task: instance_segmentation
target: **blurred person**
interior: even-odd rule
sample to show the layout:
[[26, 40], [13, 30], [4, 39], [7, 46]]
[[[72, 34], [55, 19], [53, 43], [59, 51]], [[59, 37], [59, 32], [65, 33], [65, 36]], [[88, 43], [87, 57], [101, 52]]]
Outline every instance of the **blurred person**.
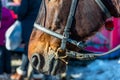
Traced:
[[20, 5], [21, 0], [1, 0], [2, 2], [2, 6], [7, 7], [11, 5], [14, 5], [12, 6], [18, 5], [16, 6]]
[[23, 77], [27, 74], [28, 64], [29, 63], [28, 56], [28, 50], [27, 52], [28, 48], [28, 44], [30, 35], [32, 31], [34, 22], [36, 19], [39, 9], [41, 1], [42, 0], [22, 0], [21, 3], [22, 4], [18, 7], [17, 16], [18, 14], [18, 19], [17, 21], [21, 23], [22, 29], [22, 39], [25, 45], [25, 49], [23, 54], [22, 55], [22, 64], [16, 69], [16, 73], [12, 75], [11, 74], [11, 79], [14, 80], [23, 80]]
[[21, 0], [1, 0], [2, 2], [2, 6], [6, 7], [11, 10], [12, 10], [16, 13], [19, 6], [21, 2]]
[[8, 0], [1, 0], [1, 3], [3, 7], [7, 7], [6, 6], [8, 2]]
[[14, 20], [9, 9], [6, 8], [1, 6], [2, 3], [1, 2], [0, 0], [0, 12], [1, 12], [0, 16], [1, 20], [0, 18], [1, 22], [0, 20], [1, 24], [0, 29], [0, 80], [4, 80], [2, 79], [7, 80], [9, 79], [8, 75], [11, 74], [11, 53], [10, 55], [11, 52], [6, 49], [5, 46], [5, 33], [8, 28], [14, 23]]
[[1, 27], [1, 11], [2, 5], [1, 0], [0, 1], [0, 29]]
[[13, 0], [13, 2], [20, 5], [21, 0]]

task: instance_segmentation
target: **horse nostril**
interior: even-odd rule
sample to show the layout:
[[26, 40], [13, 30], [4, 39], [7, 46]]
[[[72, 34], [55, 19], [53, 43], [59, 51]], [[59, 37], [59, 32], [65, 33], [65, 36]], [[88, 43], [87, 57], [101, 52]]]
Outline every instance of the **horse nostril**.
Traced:
[[31, 61], [32, 63], [32, 65], [37, 66], [37, 65], [39, 61], [37, 57], [38, 56], [33, 56]]
[[32, 57], [31, 56], [31, 61], [32, 65], [36, 70], [40, 71], [40, 68], [41, 70], [44, 65], [44, 60], [43, 56], [37, 53], [34, 53]]

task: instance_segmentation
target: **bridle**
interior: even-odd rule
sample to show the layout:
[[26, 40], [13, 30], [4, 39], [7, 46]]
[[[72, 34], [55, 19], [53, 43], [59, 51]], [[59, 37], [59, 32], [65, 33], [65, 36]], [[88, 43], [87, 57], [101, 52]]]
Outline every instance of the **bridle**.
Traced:
[[109, 11], [106, 6], [105, 6], [101, 0], [95, 0], [95, 1], [98, 5], [102, 11], [104, 14], [105, 12], [105, 14], [107, 18], [111, 17], [111, 15]]
[[[39, 24], [35, 23], [34, 24], [34, 28], [35, 28], [44, 32], [50, 35], [60, 39], [63, 41], [61, 41], [61, 45], [60, 47], [57, 51], [57, 52], [52, 51], [53, 55], [52, 54], [53, 58], [62, 60], [64, 62], [67, 64], [67, 61], [63, 59], [67, 57], [71, 58], [75, 58], [81, 60], [89, 60], [93, 59], [97, 57], [103, 56], [107, 54], [109, 54], [114, 51], [120, 48], [120, 45], [113, 49], [109, 51], [102, 54], [96, 53], [82, 53], [74, 51], [67, 50], [66, 50], [66, 49], [66, 46], [67, 42], [68, 42], [82, 49], [85, 49], [83, 48], [87, 45], [85, 43], [81, 41], [79, 42], [75, 40], [69, 38], [70, 29], [73, 21], [73, 19], [75, 15], [77, 5], [79, 0], [72, 0], [72, 2], [69, 15], [67, 21], [67, 23], [64, 30], [63, 35], [60, 34], [50, 30]], [[111, 15], [109, 11], [106, 7], [102, 2], [101, 0], [95, 0], [95, 1], [103, 12], [105, 13], [106, 17], [111, 17]], [[65, 50], [66, 53], [66, 55], [64, 56], [59, 56], [58, 54], [59, 50]], [[35, 55], [37, 55], [36, 53]]]

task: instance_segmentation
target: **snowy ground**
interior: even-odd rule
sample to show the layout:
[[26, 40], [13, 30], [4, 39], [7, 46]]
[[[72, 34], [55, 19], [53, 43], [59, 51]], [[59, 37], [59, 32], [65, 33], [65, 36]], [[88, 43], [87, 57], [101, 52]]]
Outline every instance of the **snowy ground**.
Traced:
[[[85, 66], [81, 66], [81, 63], [78, 63], [82, 61], [71, 61], [69, 66], [68, 67], [67, 74], [68, 72], [68, 80], [120, 80], [120, 57], [119, 59], [115, 59], [107, 60], [108, 59], [104, 60], [106, 59], [102, 60], [98, 59], [89, 63], [85, 68]], [[48, 80], [57, 80], [59, 79], [51, 78], [53, 79], [49, 78]], [[83, 62], [83, 64], [87, 63], [85, 62], [87, 61]], [[14, 61], [11, 63], [15, 63]]]
[[117, 60], [96, 60], [91, 63], [85, 67], [81, 67], [78, 65], [73, 65], [68, 67], [68, 74], [72, 76], [67, 80], [120, 80], [120, 59], [115, 59]]

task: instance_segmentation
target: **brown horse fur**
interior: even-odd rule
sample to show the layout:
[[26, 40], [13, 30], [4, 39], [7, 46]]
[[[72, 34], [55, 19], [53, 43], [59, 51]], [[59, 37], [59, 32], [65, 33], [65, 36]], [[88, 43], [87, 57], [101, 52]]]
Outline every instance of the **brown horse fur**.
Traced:
[[[101, 27], [104, 23], [106, 19], [106, 18], [105, 14], [101, 11], [100, 7], [96, 4], [95, 0], [79, 0], [79, 3], [78, 3], [75, 15], [75, 18], [73, 22], [72, 27], [70, 31], [70, 37], [75, 40], [79, 41], [83, 41], [87, 40], [90, 36], [94, 35], [97, 31], [99, 31]], [[70, 10], [71, 2], [73, 0], [44, 0], [40, 9], [40, 11], [37, 18], [36, 23], [40, 24], [45, 27], [50, 29], [58, 33], [62, 34], [66, 24], [68, 15]], [[61, 40], [52, 36], [49, 35], [41, 31], [34, 28], [32, 33], [31, 36], [29, 44], [29, 51], [28, 49], [29, 55], [29, 59], [30, 59], [33, 53], [38, 53], [44, 55], [45, 57], [50, 53], [48, 53], [50, 49], [54, 50], [55, 52], [60, 46]], [[107, 7], [112, 15], [113, 16], [117, 17], [119, 16], [120, 8], [120, 0], [102, 0], [107, 6]], [[78, 48], [74, 47], [74, 46], [69, 44], [67, 47], [67, 49], [69, 45], [70, 47], [68, 48], [76, 51], [78, 51]]]

